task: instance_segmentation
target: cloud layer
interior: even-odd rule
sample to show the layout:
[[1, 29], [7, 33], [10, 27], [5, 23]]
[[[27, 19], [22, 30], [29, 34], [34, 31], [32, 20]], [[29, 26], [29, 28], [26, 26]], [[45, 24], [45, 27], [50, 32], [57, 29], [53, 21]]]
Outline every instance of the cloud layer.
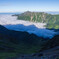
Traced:
[[26, 31], [30, 33], [30, 34], [33, 33], [37, 35], [38, 36], [46, 38], [52, 38], [56, 33], [54, 31], [46, 29], [46, 28], [43, 26], [47, 24], [43, 23], [35, 23], [27, 21], [19, 20], [18, 21], [16, 16], [6, 15], [0, 15], [0, 24], [11, 30], [22, 31]]

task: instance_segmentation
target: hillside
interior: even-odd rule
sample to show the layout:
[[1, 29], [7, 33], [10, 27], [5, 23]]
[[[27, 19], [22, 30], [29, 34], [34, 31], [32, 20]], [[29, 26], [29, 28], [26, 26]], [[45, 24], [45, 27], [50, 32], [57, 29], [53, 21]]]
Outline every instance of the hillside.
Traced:
[[36, 22], [47, 23], [46, 27], [49, 28], [59, 29], [59, 15], [54, 15], [43, 12], [32, 12], [29, 11], [25, 12], [19, 15], [17, 15], [19, 20], [25, 20], [33, 22]]
[[32, 53], [39, 49], [41, 49], [41, 47], [40, 46], [47, 41], [44, 39], [44, 38], [36, 36], [37, 35], [26, 33], [28, 32], [15, 31], [6, 29], [6, 28], [0, 25], [0, 52], [6, 51], [4, 52], [10, 52], [14, 51], [20, 53]]
[[44, 46], [40, 51], [48, 50], [49, 49], [59, 46], [59, 35], [54, 36], [51, 40], [49, 40], [44, 44]]
[[[52, 47], [59, 46], [58, 42], [59, 44], [59, 36], [57, 35], [53, 37], [53, 38], [49, 40], [48, 38], [46, 39], [42, 38], [44, 37], [39, 37], [34, 34], [30, 34], [26, 32], [17, 31], [11, 30], [9, 30], [4, 27], [0, 25], [0, 59], [2, 59], [2, 57], [5, 59], [7, 57], [16, 56], [18, 54], [27, 54], [36, 53], [37, 51], [41, 51], [43, 47], [43, 50], [47, 49]], [[44, 49], [44, 47], [45, 47], [45, 48]]]

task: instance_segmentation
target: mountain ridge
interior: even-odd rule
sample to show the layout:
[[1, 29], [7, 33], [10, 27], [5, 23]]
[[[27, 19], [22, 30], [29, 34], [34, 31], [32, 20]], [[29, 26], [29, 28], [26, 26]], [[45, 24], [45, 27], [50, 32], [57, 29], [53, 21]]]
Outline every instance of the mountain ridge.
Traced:
[[[43, 37], [38, 37], [38, 36], [36, 36], [35, 34], [30, 34], [26, 32], [21, 32], [21, 31], [8, 30], [9, 30], [2, 26], [2, 25], [0, 25], [0, 57], [1, 57], [1, 59], [3, 58], [5, 59], [11, 57], [11, 55], [14, 56], [14, 57], [20, 54], [32, 54], [32, 53], [37, 53], [37, 52], [40, 53], [42, 51], [50, 49], [57, 46], [59, 46], [59, 44], [58, 44], [59, 43], [59, 35], [54, 36], [52, 39], [46, 38], [45, 40]], [[3, 54], [2, 57], [1, 54]], [[6, 55], [6, 54], [9, 54], [9, 55]], [[12, 54], [12, 53], [14, 53]], [[58, 43], [57, 43], [58, 42]], [[5, 54], [5, 55], [4, 55]], [[11, 54], [11, 55], [10, 54]]]
[[56, 14], [54, 15], [43, 12], [33, 12], [27, 11], [18, 15], [16, 16], [18, 16], [18, 20], [21, 20], [19, 19], [24, 20], [35, 22], [47, 23], [46, 27], [49, 28], [59, 29], [59, 25], [58, 27], [59, 23], [59, 13], [57, 16]]

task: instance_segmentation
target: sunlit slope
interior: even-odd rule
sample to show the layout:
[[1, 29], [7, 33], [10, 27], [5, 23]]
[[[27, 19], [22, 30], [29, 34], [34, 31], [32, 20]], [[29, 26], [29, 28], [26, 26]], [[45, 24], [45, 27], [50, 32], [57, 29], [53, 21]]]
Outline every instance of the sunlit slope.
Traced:
[[20, 19], [29, 21], [36, 22], [47, 23], [46, 27], [48, 28], [52, 28], [59, 29], [59, 15], [54, 15], [43, 12], [32, 12], [28, 11], [23, 13], [19, 15], [18, 16], [19, 21]]

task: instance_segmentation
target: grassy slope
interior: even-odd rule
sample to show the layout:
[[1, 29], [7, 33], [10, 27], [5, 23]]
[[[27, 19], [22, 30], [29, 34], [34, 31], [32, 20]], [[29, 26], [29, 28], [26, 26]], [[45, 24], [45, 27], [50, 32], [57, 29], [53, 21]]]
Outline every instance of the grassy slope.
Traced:
[[[54, 38], [52, 38], [53, 40], [51, 41], [48, 40], [48, 37], [47, 40], [44, 40], [44, 38], [41, 38], [33, 34], [30, 34], [26, 32], [21, 32], [20, 31], [18, 32], [18, 31], [12, 31], [12, 30], [9, 30], [0, 25], [0, 59], [5, 59], [10, 57], [14, 57], [17, 56], [17, 54], [22, 54], [22, 53], [25, 53], [26, 54], [36, 53], [37, 51], [40, 51], [43, 47], [47, 47], [46, 45], [48, 44], [46, 42], [48, 42], [49, 44], [48, 47], [52, 46], [52, 44], [53, 44], [53, 47], [56, 44], [58, 45], [58, 43], [53, 43], [53, 42], [59, 42], [59, 41], [57, 41], [57, 39], [59, 39], [59, 36], [55, 36]], [[51, 42], [51, 44], [49, 42]], [[56, 37], [56, 38], [55, 38]], [[56, 40], [56, 41], [55, 40]], [[46, 44], [46, 45], [45, 45]], [[44, 50], [44, 49], [43, 50]]]
[[23, 13], [19, 15], [18, 16], [19, 21], [21, 19], [22, 20], [26, 20], [34, 22], [40, 22], [47, 23], [46, 27], [48, 28], [52, 28], [59, 29], [59, 15], [53, 15], [42, 12], [30, 12], [28, 11]]
[[33, 34], [30, 34], [26, 32], [22, 32], [18, 31], [20, 32], [16, 31], [9, 30], [0, 25], [0, 59], [4, 59], [8, 57], [12, 57], [18, 54], [22, 54], [23, 53], [27, 54], [34, 53], [41, 49], [43, 46], [44, 43], [45, 45], [46, 40], [44, 40], [44, 39], [37, 36]]

